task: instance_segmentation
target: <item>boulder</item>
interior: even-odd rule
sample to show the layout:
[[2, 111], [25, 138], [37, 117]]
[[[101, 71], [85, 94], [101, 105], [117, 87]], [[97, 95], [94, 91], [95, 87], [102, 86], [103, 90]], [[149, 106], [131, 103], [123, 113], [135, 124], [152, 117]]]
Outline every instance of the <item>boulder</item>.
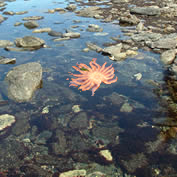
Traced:
[[5, 80], [7, 81], [8, 85], [8, 97], [18, 102], [22, 102], [30, 100], [35, 90], [40, 87], [42, 78], [42, 68], [40, 64], [36, 62], [30, 62], [32, 63], [23, 64], [13, 68], [12, 70], [7, 73]]

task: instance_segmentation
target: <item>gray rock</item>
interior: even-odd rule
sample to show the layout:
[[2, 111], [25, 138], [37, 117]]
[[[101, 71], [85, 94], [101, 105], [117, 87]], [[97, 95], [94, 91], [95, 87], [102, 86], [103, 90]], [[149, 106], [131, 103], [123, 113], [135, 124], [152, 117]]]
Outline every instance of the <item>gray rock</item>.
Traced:
[[174, 60], [177, 52], [177, 48], [175, 51], [175, 49], [173, 50], [168, 50], [162, 53], [161, 56], [161, 60], [163, 63], [168, 65], [173, 63]]
[[135, 7], [129, 10], [131, 11], [129, 12], [142, 15], [147, 15], [151, 16], [160, 15], [161, 13], [160, 8], [152, 7]]
[[5, 19], [1, 14], [0, 17], [0, 23], [2, 23]]
[[35, 21], [27, 21], [29, 22], [25, 22], [24, 25], [26, 28], [31, 29], [38, 27], [40, 25]]
[[62, 34], [63, 33], [55, 31], [51, 30], [52, 31], [48, 32], [48, 35], [57, 37], [60, 36], [61, 38]]
[[24, 17], [23, 19], [24, 21], [33, 20], [40, 20], [44, 18], [43, 16], [31, 16], [27, 17]]
[[67, 32], [69, 33], [65, 33], [61, 36], [63, 37], [66, 38], [64, 37], [75, 38], [79, 38], [80, 37], [80, 33], [76, 32]]
[[18, 47], [29, 48], [33, 48], [38, 49], [44, 46], [45, 42], [45, 41], [37, 37], [30, 36], [26, 36], [22, 38], [17, 38], [15, 41], [16, 46]]
[[88, 117], [86, 113], [84, 112], [79, 112], [71, 121], [69, 124], [69, 126], [73, 129], [78, 129], [87, 128], [88, 126]]
[[76, 7], [78, 7], [74, 4], [69, 4], [66, 8], [67, 10], [72, 11], [76, 10]]
[[153, 42], [149, 44], [149, 47], [153, 48], [166, 49], [173, 49], [177, 47], [177, 40], [175, 38], [169, 37], [163, 37], [165, 38], [161, 38], [157, 41]]
[[103, 31], [103, 27], [102, 29], [99, 25], [92, 24], [89, 24], [88, 29], [87, 27], [87, 31], [92, 32], [102, 32]]
[[0, 40], [0, 48], [3, 48], [9, 46], [13, 46], [14, 45], [13, 42], [12, 42], [8, 40]]
[[24, 64], [23, 64], [13, 68], [12, 70], [7, 73], [5, 80], [7, 81], [8, 85], [8, 97], [18, 102], [20, 102], [29, 101], [31, 98], [35, 90], [40, 87], [41, 82], [42, 78], [42, 68], [40, 64], [35, 62], [30, 63]]
[[101, 11], [100, 7], [94, 6], [90, 6], [92, 7], [84, 8], [76, 12], [78, 16], [89, 17], [93, 17], [98, 14], [102, 12]]
[[13, 15], [16, 14], [12, 11], [4, 11], [3, 14], [6, 15]]
[[121, 24], [132, 25], [136, 25], [141, 21], [134, 15], [129, 14], [126, 16], [124, 16], [119, 19], [119, 23]]
[[10, 58], [0, 57], [0, 64], [15, 64], [16, 62], [16, 58]]
[[95, 50], [94, 51], [98, 52], [98, 53], [103, 51], [103, 49], [95, 44], [91, 43], [92, 42], [88, 42], [86, 43], [87, 47], [91, 50]]
[[32, 33], [42, 33], [47, 32], [47, 33], [51, 31], [51, 28], [47, 27], [48, 28], [42, 28], [33, 30]]
[[16, 121], [14, 116], [12, 115], [6, 114], [2, 114], [4, 115], [0, 115], [0, 131], [1, 131], [6, 128], [10, 126]]

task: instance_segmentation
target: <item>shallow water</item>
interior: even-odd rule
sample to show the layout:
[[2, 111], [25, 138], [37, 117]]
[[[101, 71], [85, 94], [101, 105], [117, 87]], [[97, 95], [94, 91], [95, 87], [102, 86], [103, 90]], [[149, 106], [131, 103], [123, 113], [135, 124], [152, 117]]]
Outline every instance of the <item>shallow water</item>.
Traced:
[[[2, 101], [8, 101], [7, 103], [0, 105], [0, 114], [8, 113], [14, 115], [17, 120], [15, 125], [11, 128], [6, 136], [1, 137], [0, 142], [0, 149], [6, 149], [4, 153], [8, 153], [14, 158], [3, 160], [0, 166], [0, 171], [9, 170], [9, 174], [13, 176], [9, 169], [11, 168], [18, 171], [24, 176], [28, 173], [24, 170], [25, 166], [30, 172], [34, 171], [34, 167], [29, 168], [28, 164], [38, 167], [45, 166], [44, 173], [53, 174], [74, 169], [85, 169], [87, 174], [99, 171], [106, 174], [106, 176], [159, 176], [176, 175], [177, 153], [177, 145], [174, 138], [166, 138], [162, 129], [157, 123], [163, 124], [170, 121], [169, 112], [168, 108], [161, 104], [161, 100], [158, 96], [160, 88], [158, 86], [165, 83], [164, 79], [166, 68], [164, 68], [159, 59], [159, 55], [139, 49], [139, 55], [119, 62], [114, 62], [107, 57], [93, 51], [86, 53], [82, 51], [86, 46], [86, 42], [91, 42], [103, 47], [103, 43], [109, 43], [113, 42], [110, 37], [120, 36], [121, 39], [125, 38], [118, 25], [111, 23], [103, 23], [96, 19], [80, 17], [76, 16], [73, 12], [69, 12], [62, 14], [57, 13], [52, 14], [46, 13], [49, 9], [53, 9], [58, 7], [63, 8], [67, 6], [70, 1], [53, 1], [47, 0], [42, 2], [33, 0], [27, 1], [18, 0], [13, 2], [7, 2], [6, 11], [20, 11], [27, 10], [28, 14], [9, 16], [0, 26], [1, 30], [0, 39], [4, 39], [13, 41], [18, 37], [22, 37], [28, 35], [36, 36], [44, 39], [49, 48], [43, 48], [36, 51], [28, 52], [8, 52], [1, 48], [1, 56], [17, 59], [15, 65], [0, 65], [0, 79], [1, 83], [0, 92]], [[17, 103], [8, 99], [7, 94], [6, 87], [3, 81], [8, 71], [15, 66], [34, 61], [40, 62], [43, 68], [43, 83], [42, 88], [36, 91], [32, 99], [26, 103]], [[107, 85], [101, 84], [100, 88], [96, 91], [94, 97], [91, 96], [91, 90], [83, 92], [73, 87], [69, 87], [69, 83], [66, 79], [71, 78], [68, 72], [75, 72], [72, 67], [81, 62], [88, 65], [92, 58], [97, 58], [97, 63], [101, 65], [106, 62], [113, 65], [118, 80], [115, 84]], [[82, 34], [80, 38], [57, 42], [52, 41], [55, 38], [50, 36], [46, 33], [32, 33], [32, 30], [26, 29], [23, 25], [14, 27], [14, 23], [18, 21], [23, 23], [22, 18], [28, 16], [44, 16], [44, 19], [38, 21], [40, 28], [46, 27], [50, 27], [54, 30], [64, 33], [67, 28]], [[97, 36], [96, 33], [85, 31], [89, 24], [97, 24], [104, 28], [103, 32], [109, 33], [105, 36]], [[100, 156], [99, 151], [107, 148], [111, 153], [113, 158], [113, 162], [108, 162]], [[16, 152], [17, 157], [12, 153], [14, 140], [21, 143], [19, 148], [25, 153]], [[80, 109], [79, 114], [73, 111], [73, 105], [79, 105]], [[138, 73], [142, 73], [142, 77], [139, 81], [133, 76]], [[44, 176], [42, 170], [35, 170], [37, 176]], [[74, 23], [73, 20], [80, 20], [80, 23]], [[71, 28], [72, 25], [78, 25], [78, 28]], [[12, 148], [7, 148], [6, 145], [12, 146]], [[24, 142], [27, 138], [30, 142]]]

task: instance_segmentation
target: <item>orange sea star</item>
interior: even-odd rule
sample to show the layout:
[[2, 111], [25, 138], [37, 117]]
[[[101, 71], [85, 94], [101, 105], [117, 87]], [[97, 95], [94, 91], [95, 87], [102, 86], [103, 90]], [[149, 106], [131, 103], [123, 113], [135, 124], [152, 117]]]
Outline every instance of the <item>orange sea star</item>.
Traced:
[[74, 73], [69, 74], [78, 78], [72, 78], [69, 86], [73, 86], [77, 87], [80, 85], [82, 85], [78, 88], [82, 90], [82, 91], [86, 91], [87, 90], [92, 89], [92, 96], [94, 96], [95, 91], [99, 88], [101, 83], [110, 84], [116, 82], [118, 79], [118, 77], [114, 78], [115, 75], [114, 72], [115, 71], [111, 64], [110, 66], [106, 67], [104, 66], [108, 63], [106, 61], [101, 67], [100, 65], [96, 63], [97, 58], [93, 58], [91, 62], [89, 63], [91, 67], [91, 68], [85, 64], [82, 63], [78, 64], [79, 63], [75, 64], [79, 67], [73, 66], [72, 66], [75, 70], [80, 72], [82, 74], [72, 74]]

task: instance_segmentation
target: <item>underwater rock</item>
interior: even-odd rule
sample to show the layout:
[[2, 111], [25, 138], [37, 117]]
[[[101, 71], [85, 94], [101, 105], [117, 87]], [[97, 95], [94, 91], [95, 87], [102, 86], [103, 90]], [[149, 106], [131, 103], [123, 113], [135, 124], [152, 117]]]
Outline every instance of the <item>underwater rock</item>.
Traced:
[[15, 64], [16, 62], [16, 58], [9, 58], [1, 57], [0, 55], [0, 64]]
[[8, 40], [0, 40], [0, 48], [3, 48], [9, 46], [13, 46], [14, 45], [13, 42], [12, 42]]
[[8, 97], [14, 100], [19, 102], [28, 101], [30, 100], [35, 90], [40, 87], [41, 82], [42, 78], [42, 68], [40, 64], [36, 62], [32, 62], [32, 63], [23, 64], [13, 68], [12, 70], [8, 72], [5, 79], [9, 85], [8, 86]]
[[27, 48], [31, 48], [38, 49], [42, 47], [44, 47], [45, 41], [37, 37], [30, 36], [26, 36], [22, 38], [17, 38], [15, 41], [16, 46], [18, 47]]
[[71, 177], [82, 176], [86, 176], [86, 170], [82, 169], [83, 170], [73, 170], [65, 172], [63, 172], [58, 176], [61, 177]]
[[87, 31], [92, 32], [102, 32], [103, 31], [103, 27], [102, 29], [99, 25], [93, 24], [89, 24], [88, 29], [87, 27]]
[[32, 33], [44, 33], [45, 32], [49, 33], [51, 30], [51, 28], [47, 27], [49, 28], [42, 28], [33, 30]]
[[27, 21], [29, 22], [25, 22], [24, 25], [26, 28], [31, 29], [38, 27], [40, 25], [35, 21]]
[[24, 17], [23, 19], [24, 21], [33, 20], [40, 20], [44, 18], [43, 16], [31, 16], [27, 17]]
[[16, 121], [14, 116], [12, 115], [6, 114], [2, 114], [4, 115], [0, 115], [0, 131], [4, 130], [5, 128], [10, 127], [14, 122], [15, 124], [15, 120]]
[[106, 149], [107, 150], [101, 150], [99, 153], [103, 158], [109, 162], [110, 162], [114, 159], [113, 158], [110, 151]]

